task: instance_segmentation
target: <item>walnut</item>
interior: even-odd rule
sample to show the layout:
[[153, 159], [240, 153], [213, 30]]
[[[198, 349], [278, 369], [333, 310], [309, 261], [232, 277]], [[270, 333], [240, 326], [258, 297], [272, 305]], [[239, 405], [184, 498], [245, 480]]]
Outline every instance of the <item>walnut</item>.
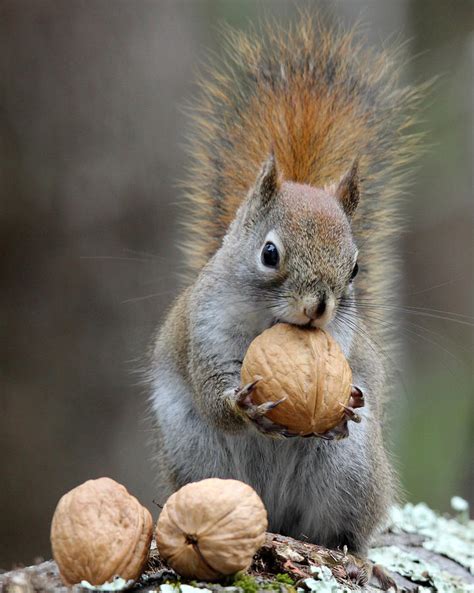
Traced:
[[51, 541], [54, 558], [58, 565], [61, 576], [66, 584], [73, 585], [85, 579], [96, 586], [112, 580], [116, 575], [126, 580], [138, 578], [142, 571], [147, 560], [153, 529], [152, 518], [148, 510], [141, 505], [136, 498], [129, 494], [125, 487], [111, 479], [103, 477], [95, 480], [90, 480], [71, 490], [60, 499], [54, 514], [51, 527]]
[[202, 481], [188, 484], [172, 495], [165, 504], [158, 520], [155, 536], [159, 553], [177, 573], [185, 577], [206, 580], [215, 580], [223, 576], [232, 574], [249, 566], [255, 553], [264, 542], [267, 525], [267, 513], [262, 501], [251, 487], [237, 480], [211, 478]]
[[248, 384], [260, 378], [252, 393], [252, 401], [256, 404], [287, 398], [265, 415], [273, 422], [286, 427], [291, 431], [303, 435], [315, 433], [323, 434], [336, 426], [344, 419], [345, 411], [351, 396], [352, 373], [348, 363], [336, 341], [324, 330], [298, 327], [280, 323], [265, 331], [252, 342], [245, 356], [241, 370], [242, 384]]

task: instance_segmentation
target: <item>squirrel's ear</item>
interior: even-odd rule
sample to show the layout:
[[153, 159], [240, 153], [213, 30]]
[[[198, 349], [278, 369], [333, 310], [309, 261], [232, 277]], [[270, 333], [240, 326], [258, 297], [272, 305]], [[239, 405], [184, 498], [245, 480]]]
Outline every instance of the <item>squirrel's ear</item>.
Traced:
[[350, 219], [354, 213], [358, 204], [360, 195], [359, 184], [360, 180], [358, 171], [359, 167], [359, 162], [356, 158], [351, 168], [342, 178], [336, 190], [335, 195], [338, 200], [341, 204], [346, 214]]
[[269, 203], [269, 202], [277, 192], [279, 188], [279, 184], [277, 166], [275, 156], [273, 150], [261, 168], [255, 184], [254, 195], [258, 195], [261, 206]]

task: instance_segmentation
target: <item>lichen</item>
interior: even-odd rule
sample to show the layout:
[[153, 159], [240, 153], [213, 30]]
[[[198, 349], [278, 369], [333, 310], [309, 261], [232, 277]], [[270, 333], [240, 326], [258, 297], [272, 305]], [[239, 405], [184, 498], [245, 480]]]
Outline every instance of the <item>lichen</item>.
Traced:
[[463, 512], [469, 511], [469, 503], [465, 500], [462, 498], [458, 496], [453, 496], [451, 499], [451, 505], [452, 509], [458, 512], [465, 513]]
[[196, 587], [189, 584], [188, 585], [184, 584], [180, 584], [180, 589], [181, 593], [212, 593], [210, 589]]
[[[341, 586], [334, 577], [330, 569], [325, 566], [312, 566], [311, 571], [316, 577], [304, 579], [304, 583], [307, 589], [314, 593], [354, 593], [349, 587]], [[296, 593], [304, 593], [304, 588], [298, 588]]]
[[82, 580], [80, 584], [82, 588], [88, 589], [96, 591], [121, 591], [125, 589], [129, 588], [134, 585], [135, 580], [126, 580], [120, 577], [116, 577], [111, 581], [105, 583], [101, 585], [94, 585], [90, 583], [86, 580]]
[[[432, 591], [439, 593], [474, 593], [474, 586], [467, 583], [458, 577], [441, 570], [433, 564], [427, 562], [421, 559], [413, 553], [410, 553], [395, 546], [385, 546], [387, 547], [373, 548], [369, 551], [369, 557], [373, 562], [381, 565], [390, 570], [408, 578], [414, 582], [422, 584], [421, 590]], [[423, 587], [426, 583], [427, 588]]]
[[460, 515], [456, 518], [443, 517], [431, 509], [424, 503], [414, 505], [409, 503], [402, 507], [393, 507], [391, 514], [391, 522], [389, 526], [390, 530], [395, 533], [403, 532], [420, 534], [426, 538], [422, 545], [427, 549], [452, 559], [466, 568], [474, 575], [474, 521], [469, 520], [469, 508], [466, 502], [459, 497], [454, 497], [452, 506]]
[[174, 583], [168, 582], [160, 586], [160, 593], [213, 593], [209, 588], [195, 586], [196, 582], [194, 581], [189, 584], [183, 584], [178, 582]]
[[165, 584], [160, 585], [160, 593], [177, 593], [179, 586], [178, 584], [165, 583]]

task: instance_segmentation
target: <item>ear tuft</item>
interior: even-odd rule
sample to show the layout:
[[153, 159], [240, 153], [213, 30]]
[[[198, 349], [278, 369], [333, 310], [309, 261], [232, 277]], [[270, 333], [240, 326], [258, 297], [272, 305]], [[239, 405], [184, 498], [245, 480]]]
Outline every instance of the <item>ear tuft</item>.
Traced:
[[274, 152], [272, 151], [267, 159], [262, 166], [255, 185], [255, 193], [259, 194], [261, 202], [264, 205], [268, 203], [277, 192], [279, 188], [278, 172]]
[[341, 204], [346, 214], [349, 218], [353, 215], [359, 202], [360, 194], [359, 183], [360, 185], [359, 170], [359, 160], [357, 157], [354, 161], [350, 169], [342, 178], [335, 192], [335, 196]]

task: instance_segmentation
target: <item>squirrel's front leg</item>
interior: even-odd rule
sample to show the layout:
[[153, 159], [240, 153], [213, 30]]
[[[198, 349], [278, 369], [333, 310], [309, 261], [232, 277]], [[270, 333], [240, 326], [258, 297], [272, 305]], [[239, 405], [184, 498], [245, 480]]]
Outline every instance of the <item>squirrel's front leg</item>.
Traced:
[[252, 392], [258, 381], [245, 385], [241, 385], [241, 370], [243, 357], [253, 336], [251, 328], [245, 328], [242, 332], [238, 331], [238, 323], [230, 320], [225, 303], [219, 303], [218, 294], [206, 285], [202, 286], [198, 285], [196, 289], [195, 315], [191, 317], [191, 329], [188, 349], [190, 377], [194, 392], [194, 400], [201, 414], [215, 427], [231, 432], [252, 429], [273, 436], [289, 436], [286, 427], [274, 423], [265, 415], [280, 402], [272, 402], [256, 405], [252, 399]]
[[[195, 385], [196, 399], [201, 412], [215, 425], [232, 432], [252, 427], [262, 433], [274, 436], [280, 436], [284, 437], [291, 436], [286, 427], [274, 423], [265, 415], [283, 401], [265, 403], [258, 405], [252, 401], [252, 392], [259, 380], [246, 385], [237, 387], [229, 386], [239, 384], [240, 374], [240, 365], [235, 361], [231, 361], [228, 369], [210, 373], [209, 369], [207, 378]], [[200, 368], [201, 374], [207, 365]]]

